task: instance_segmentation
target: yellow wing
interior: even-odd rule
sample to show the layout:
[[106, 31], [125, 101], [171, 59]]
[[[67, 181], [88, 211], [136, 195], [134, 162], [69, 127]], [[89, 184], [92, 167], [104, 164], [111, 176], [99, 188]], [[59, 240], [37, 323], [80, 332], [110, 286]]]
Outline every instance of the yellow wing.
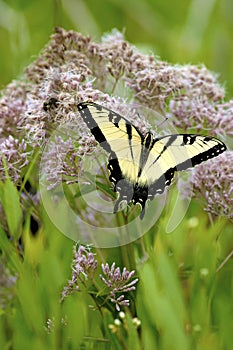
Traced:
[[217, 156], [226, 150], [225, 144], [221, 141], [213, 137], [189, 134], [180, 134], [176, 135], [169, 135], [154, 141], [148, 152], [148, 157], [140, 177], [139, 184], [141, 186], [148, 186], [148, 199], [152, 199], [157, 193], [161, 193], [164, 191], [165, 187], [170, 185], [176, 171], [181, 171], [195, 166], [209, 159]]
[[[138, 168], [140, 163], [140, 158], [142, 146], [144, 139], [143, 135], [126, 119], [118, 114], [97, 104], [86, 102], [78, 105], [78, 109], [83, 119], [98, 142], [110, 155], [110, 159], [108, 167], [111, 173], [110, 179], [115, 185], [124, 178], [128, 178], [132, 182], [136, 183], [137, 181]], [[113, 190], [117, 190], [115, 186]]]
[[116, 113], [95, 103], [84, 102], [78, 105], [78, 110], [92, 133], [101, 146], [110, 154], [108, 168], [110, 172], [110, 180], [114, 185], [114, 190], [120, 194], [115, 205], [115, 211], [117, 211], [121, 201], [132, 202], [135, 204], [139, 203], [142, 209], [141, 218], [144, 216], [145, 201], [153, 199], [155, 195], [163, 192], [166, 186], [170, 185], [176, 171], [180, 171], [197, 165], [208, 159], [215, 157], [227, 149], [225, 144], [216, 138], [204, 136], [188, 134], [169, 135], [158, 139], [153, 139], [152, 134], [148, 133], [145, 137], [128, 120]]

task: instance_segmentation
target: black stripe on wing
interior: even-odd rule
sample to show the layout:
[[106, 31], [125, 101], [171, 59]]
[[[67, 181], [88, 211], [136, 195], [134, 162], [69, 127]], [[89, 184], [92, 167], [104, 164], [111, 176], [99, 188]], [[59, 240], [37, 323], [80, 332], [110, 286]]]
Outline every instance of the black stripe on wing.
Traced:
[[[215, 157], [224, 152], [227, 148], [225, 144], [219, 140], [215, 138], [211, 137], [204, 137], [202, 142], [208, 146], [208, 141], [213, 141], [217, 142], [216, 145], [207, 150], [192, 157], [181, 163], [179, 163], [174, 167], [170, 168], [155, 181], [149, 184], [148, 187], [144, 185], [142, 186], [139, 185], [134, 191], [134, 203], [141, 203], [142, 211], [140, 217], [142, 218], [144, 215], [145, 209], [145, 204], [147, 200], [151, 200], [158, 194], [162, 194], [166, 187], [170, 186], [174, 177], [176, 171], [181, 171], [186, 170], [189, 168], [194, 167], [207, 160]], [[198, 137], [201, 135], [185, 135], [172, 135], [169, 141], [165, 145], [162, 152], [160, 154], [156, 159], [156, 161], [161, 157], [163, 157], [163, 154], [168, 147], [168, 146], [172, 147], [172, 145], [178, 137], [183, 136], [183, 143], [179, 146], [177, 146], [177, 152], [179, 152], [179, 149], [188, 145], [193, 145]], [[147, 188], [148, 192], [147, 198], [145, 195]]]
[[126, 123], [126, 130], [128, 137], [129, 144], [131, 156], [132, 158], [132, 160], [134, 160], [134, 156], [132, 146], [132, 125], [128, 123]]
[[114, 154], [111, 154], [108, 165], [108, 168], [110, 172], [110, 176], [109, 177], [110, 181], [114, 184], [114, 191], [118, 193], [118, 197], [114, 207], [114, 213], [118, 211], [119, 210], [119, 206], [122, 201], [124, 201], [128, 204], [129, 202], [133, 200], [134, 192], [134, 188], [133, 184], [128, 181], [125, 178], [122, 173], [117, 159]]
[[[104, 135], [93, 117], [88, 107], [88, 103], [83, 102], [83, 103], [78, 104], [78, 110], [84, 121], [88, 127], [98, 143], [109, 153], [111, 152], [111, 148]], [[100, 111], [101, 111], [101, 106], [95, 105], [96, 109]]]
[[189, 159], [182, 163], [177, 165], [177, 169], [178, 171], [182, 171], [187, 169], [191, 167], [194, 167], [209, 159], [213, 158], [217, 156], [223, 152], [227, 149], [225, 145], [223, 143], [222, 145], [218, 144], [216, 145], [210, 149], [197, 155], [196, 155], [190, 159]]
[[[165, 188], [170, 185], [174, 177], [176, 171], [181, 171], [186, 170], [189, 168], [194, 167], [207, 160], [216, 157], [227, 149], [225, 144], [219, 140], [215, 138], [211, 137], [206, 137], [202, 140], [208, 144], [208, 141], [214, 141], [218, 142], [217, 144], [204, 152], [198, 154], [190, 158], [183, 162], [178, 164], [174, 167], [172, 167], [165, 172], [162, 176], [149, 186], [148, 199], [153, 199], [156, 194], [160, 194], [164, 192]], [[194, 144], [195, 140], [200, 135], [189, 135], [183, 134], [185, 135], [176, 135], [179, 136], [183, 136], [183, 145], [190, 145]], [[183, 147], [178, 145], [177, 152], [179, 152], [179, 147]], [[174, 142], [175, 138], [173, 136], [172, 141]], [[173, 143], [170, 143], [171, 148]]]
[[[168, 149], [168, 147], [172, 145], [175, 141], [179, 135], [173, 134], [175, 135], [169, 135], [169, 137], [167, 143], [165, 144], [164, 145], [163, 149], [158, 156], [153, 162], [152, 165], [161, 157], [162, 157], [163, 153]], [[157, 139], [154, 139], [152, 145], [151, 144], [150, 151], [153, 148], [157, 141], [159, 141], [165, 138], [167, 138], [167, 136]]]
[[139, 169], [138, 174], [138, 178], [140, 177], [143, 169], [147, 161], [151, 147], [151, 146], [153, 143], [152, 135], [149, 131], [143, 140], [141, 137], [142, 142], [140, 158]]
[[[122, 131], [126, 136], [128, 138], [129, 146], [132, 158], [134, 158], [132, 146], [132, 137], [133, 131], [132, 133], [133, 128], [135, 129], [138, 135], [141, 139], [141, 142], [143, 142], [144, 138], [140, 131], [135, 127], [132, 127], [131, 123], [126, 119], [122, 116], [116, 113], [109, 109], [92, 102], [83, 102], [77, 105], [78, 110], [81, 116], [95, 138], [105, 150], [110, 153], [111, 151], [111, 144], [107, 140], [105, 136], [98, 125], [95, 119], [95, 115], [92, 114], [89, 108], [90, 107], [94, 108], [99, 118], [103, 119], [104, 122], [116, 127], [116, 131], [118, 129]], [[119, 123], [120, 121], [124, 121], [125, 125], [124, 124], [124, 129], [120, 128]], [[100, 113], [103, 112], [103, 115]]]
[[[208, 146], [208, 143], [212, 141], [216, 142], [216, 145], [194, 156], [179, 164], [177, 164], [177, 170], [180, 171], [185, 170], [191, 167], [194, 167], [209, 159], [213, 158], [224, 152], [227, 148], [225, 144], [221, 141], [220, 140], [213, 137], [205, 136], [201, 141], [204, 145]], [[183, 136], [183, 143], [181, 146], [195, 145], [197, 138], [200, 138], [200, 135], [186, 134], [181, 134], [178, 136]]]

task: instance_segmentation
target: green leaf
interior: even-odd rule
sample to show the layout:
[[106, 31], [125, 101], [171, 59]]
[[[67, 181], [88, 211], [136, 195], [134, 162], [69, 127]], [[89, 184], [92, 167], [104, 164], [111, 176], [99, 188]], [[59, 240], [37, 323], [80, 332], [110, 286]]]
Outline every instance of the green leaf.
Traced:
[[127, 348], [129, 349], [140, 350], [141, 348], [138, 333], [131, 317], [127, 314], [126, 315], [127, 324], [128, 332], [128, 344]]
[[8, 239], [6, 234], [2, 228], [0, 226], [0, 248], [2, 253], [4, 253], [7, 258], [9, 266], [12, 268], [18, 270], [16, 271], [20, 271], [21, 265], [21, 261], [19, 255], [16, 250], [11, 241]]
[[15, 186], [12, 181], [8, 178], [7, 178], [5, 182], [0, 182], [0, 198], [5, 215], [6, 215], [7, 223], [10, 233], [16, 240], [21, 236], [22, 226], [22, 220], [23, 218], [22, 211], [20, 203], [20, 197], [18, 192]]

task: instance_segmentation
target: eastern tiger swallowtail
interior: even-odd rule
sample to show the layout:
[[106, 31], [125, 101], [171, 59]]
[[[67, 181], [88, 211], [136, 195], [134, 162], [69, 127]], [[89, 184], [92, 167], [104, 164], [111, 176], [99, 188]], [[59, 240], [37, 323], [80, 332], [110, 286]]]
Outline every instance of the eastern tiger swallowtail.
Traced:
[[119, 210], [119, 206], [122, 201], [131, 202], [135, 204], [139, 203], [141, 207], [141, 213], [140, 217], [143, 218], [145, 211], [145, 204], [147, 200], [152, 200], [156, 194], [160, 194], [164, 192], [166, 186], [170, 185], [176, 171], [180, 171], [197, 165], [209, 159], [217, 156], [226, 150], [225, 144], [219, 140], [213, 137], [190, 134], [177, 134], [169, 135], [154, 139], [152, 133], [148, 132], [145, 136], [125, 118], [109, 109], [95, 103], [89, 102], [78, 103], [78, 109], [80, 114], [90, 130], [103, 149], [109, 153], [109, 159], [108, 168], [110, 172], [109, 180], [114, 184], [114, 191], [119, 193], [114, 209], [114, 213]]

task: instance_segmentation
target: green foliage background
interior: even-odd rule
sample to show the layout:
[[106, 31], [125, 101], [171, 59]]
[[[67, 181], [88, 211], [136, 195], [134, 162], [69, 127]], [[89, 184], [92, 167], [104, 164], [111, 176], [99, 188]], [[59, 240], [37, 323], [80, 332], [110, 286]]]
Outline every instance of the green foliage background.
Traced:
[[[147, 255], [142, 254], [142, 242], [135, 242], [131, 247], [102, 250], [100, 256], [110, 263], [114, 261], [120, 266], [127, 265], [126, 252], [131, 252], [130, 260], [134, 262], [140, 281], [135, 302], [138, 316], [142, 323], [140, 331], [136, 331], [131, 322], [135, 310], [128, 310], [125, 327], [119, 327], [116, 334], [111, 333], [108, 327], [118, 315], [105, 308], [101, 315], [89, 308], [90, 295], [72, 296], [61, 306], [59, 302], [60, 294], [64, 284], [71, 274], [72, 242], [55, 230], [41, 207], [40, 217], [44, 219], [36, 238], [30, 235], [30, 209], [24, 218], [19, 203], [19, 195], [10, 180], [0, 186], [0, 195], [6, 216], [8, 228], [14, 240], [7, 239], [4, 231], [0, 227], [0, 245], [3, 257], [7, 259], [8, 268], [20, 277], [12, 293], [14, 297], [8, 309], [0, 309], [0, 349], [146, 349], [175, 349], [179, 350], [198, 349], [232, 349], [233, 309], [233, 268], [231, 260], [216, 274], [216, 269], [233, 248], [232, 239], [232, 224], [223, 218], [217, 218], [212, 225], [200, 206], [191, 205], [185, 219], [171, 235], [164, 234], [167, 222], [172, 210], [172, 204], [162, 215], [157, 226], [143, 238]], [[226, 87], [228, 95], [232, 97], [233, 49], [232, 41], [233, 25], [233, 2], [229, 0], [186, 0], [161, 1], [157, 0], [107, 0], [66, 0], [62, 1], [30, 0], [0, 0], [0, 83], [2, 87], [13, 79], [19, 77], [25, 67], [32, 61], [47, 42], [54, 26], [60, 26], [89, 34], [96, 40], [113, 28], [124, 30], [126, 39], [148, 53], [152, 51], [163, 59], [175, 63], [203, 63], [210, 69], [220, 74], [220, 80]], [[47, 319], [53, 318], [53, 329], [50, 334], [44, 330]], [[23, 238], [24, 252], [18, 250], [18, 236]], [[193, 217], [196, 221], [196, 226], [192, 224]]]
[[233, 72], [233, 47], [232, 42], [233, 22], [232, 18], [233, 4], [231, 0], [208, 0], [204, 1], [196, 0], [168, 0], [164, 1], [154, 0], [106, 0], [53, 0], [4, 0], [0, 0], [0, 64], [1, 72], [0, 83], [5, 84], [20, 74], [25, 66], [37, 55], [48, 39], [55, 26], [62, 26], [67, 29], [73, 29], [78, 30], [84, 34], [90, 34], [93, 39], [99, 39], [103, 33], [115, 28], [125, 31], [126, 40], [148, 51], [152, 50], [164, 60], [175, 63], [191, 63], [196, 64], [203, 63], [211, 70], [220, 74], [220, 81], [226, 85], [227, 92], [232, 96], [233, 88], [232, 76]]

